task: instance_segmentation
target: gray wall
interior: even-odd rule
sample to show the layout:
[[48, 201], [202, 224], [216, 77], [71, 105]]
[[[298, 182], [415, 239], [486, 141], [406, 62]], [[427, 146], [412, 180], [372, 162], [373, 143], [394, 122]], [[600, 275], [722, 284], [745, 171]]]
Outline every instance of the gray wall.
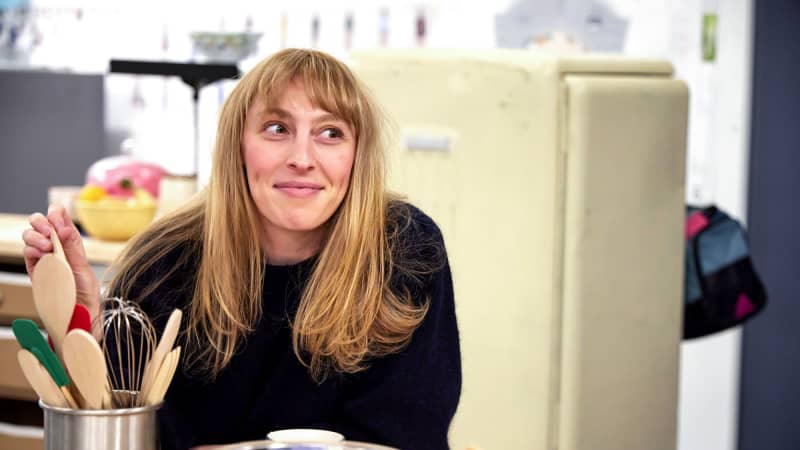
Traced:
[[104, 125], [104, 84], [102, 75], [88, 75], [35, 71], [18, 71], [0, 70], [0, 213], [30, 213], [36, 211], [47, 211], [47, 187], [55, 185], [82, 185], [86, 171], [91, 163], [106, 155]]
[[755, 1], [755, 27], [749, 207], [748, 222], [754, 262], [765, 283], [770, 302], [762, 315], [744, 327], [741, 384], [739, 450], [800, 450], [800, 2], [793, 0]]

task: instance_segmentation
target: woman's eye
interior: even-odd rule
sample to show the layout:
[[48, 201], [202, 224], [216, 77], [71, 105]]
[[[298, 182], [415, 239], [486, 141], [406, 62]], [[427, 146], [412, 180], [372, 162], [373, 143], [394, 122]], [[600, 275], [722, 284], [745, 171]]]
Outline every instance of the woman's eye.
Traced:
[[344, 135], [341, 130], [335, 128], [329, 127], [331, 128], [327, 128], [322, 131], [321, 136], [326, 139], [336, 139], [344, 137]]
[[288, 130], [282, 124], [276, 123], [270, 123], [272, 124], [267, 124], [264, 129], [264, 131], [270, 134], [282, 134], [286, 132]]

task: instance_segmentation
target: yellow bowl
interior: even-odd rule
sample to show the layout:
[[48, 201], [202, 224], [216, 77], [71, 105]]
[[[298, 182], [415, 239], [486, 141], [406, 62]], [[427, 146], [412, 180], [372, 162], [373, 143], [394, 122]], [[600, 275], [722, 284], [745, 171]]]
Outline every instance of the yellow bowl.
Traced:
[[111, 204], [81, 200], [77, 200], [76, 210], [80, 223], [88, 234], [97, 239], [117, 241], [126, 240], [143, 230], [153, 221], [157, 208], [155, 204]]

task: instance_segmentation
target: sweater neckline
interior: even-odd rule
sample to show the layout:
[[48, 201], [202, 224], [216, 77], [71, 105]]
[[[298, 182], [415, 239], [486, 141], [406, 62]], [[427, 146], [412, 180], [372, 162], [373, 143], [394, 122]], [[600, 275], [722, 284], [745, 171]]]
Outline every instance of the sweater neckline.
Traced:
[[275, 265], [265, 264], [262, 297], [264, 312], [270, 319], [282, 322], [289, 318], [293, 318], [298, 308], [303, 288], [317, 259], [316, 255], [294, 264], [286, 265]]
[[310, 266], [318, 259], [318, 254], [315, 255], [295, 263], [289, 264], [272, 264], [267, 261], [265, 265], [267, 269], [274, 270], [289, 270], [297, 268], [305, 268]]

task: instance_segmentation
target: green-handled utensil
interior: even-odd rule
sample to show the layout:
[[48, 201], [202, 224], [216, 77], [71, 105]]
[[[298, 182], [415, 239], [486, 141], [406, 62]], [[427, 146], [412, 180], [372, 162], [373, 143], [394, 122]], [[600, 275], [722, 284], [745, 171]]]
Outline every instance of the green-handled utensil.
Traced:
[[64, 368], [53, 351], [50, 348], [38, 327], [32, 320], [26, 319], [15, 319], [12, 323], [12, 330], [21, 347], [31, 352], [39, 361], [44, 367], [53, 379], [66, 399], [70, 407], [78, 409], [78, 405], [68, 388], [70, 384], [70, 380]]
[[40, 363], [36, 356], [27, 350], [21, 348], [18, 352], [18, 361], [23, 372], [30, 385], [38, 395], [42, 401], [49, 405], [56, 406], [64, 408], [68, 407], [67, 401], [63, 394], [55, 383], [50, 375]]

